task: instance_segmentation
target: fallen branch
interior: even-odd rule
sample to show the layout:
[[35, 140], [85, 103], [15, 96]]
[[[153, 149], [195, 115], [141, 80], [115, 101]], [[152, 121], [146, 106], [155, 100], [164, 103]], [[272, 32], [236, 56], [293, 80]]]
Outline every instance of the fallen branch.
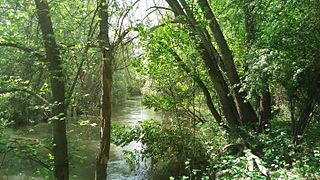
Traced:
[[254, 168], [255, 165], [257, 167], [259, 172], [264, 175], [267, 179], [267, 180], [271, 180], [270, 179], [269, 173], [267, 168], [263, 166], [262, 161], [259, 157], [255, 155], [249, 150], [247, 151], [246, 152], [247, 159], [248, 163], [248, 167], [247, 168], [248, 172], [253, 172]]

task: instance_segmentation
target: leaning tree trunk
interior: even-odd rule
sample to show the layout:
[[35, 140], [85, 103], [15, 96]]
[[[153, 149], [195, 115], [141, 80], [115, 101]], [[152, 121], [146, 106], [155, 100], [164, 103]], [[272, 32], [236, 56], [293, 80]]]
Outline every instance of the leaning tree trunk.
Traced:
[[199, 45], [199, 50], [201, 53], [202, 59], [204, 63], [211, 81], [214, 86], [216, 92], [221, 105], [222, 110], [227, 123], [230, 128], [237, 127], [239, 124], [239, 115], [234, 101], [231, 95], [228, 85], [223, 76], [220, 70], [218, 65], [220, 58], [218, 53], [212, 44], [209, 33], [204, 29], [200, 30], [203, 31], [199, 34], [199, 26], [193, 14], [186, 6], [185, 2], [183, 3], [184, 7], [181, 6], [178, 0], [165, 0], [167, 2], [174, 12], [176, 16], [182, 16], [187, 18], [189, 27], [194, 33], [200, 35], [201, 39], [201, 43]]
[[[222, 118], [219, 113], [214, 106], [212, 98], [210, 92], [207, 87], [198, 75], [194, 75], [193, 78], [203, 93], [203, 94], [205, 97], [207, 106], [211, 113], [214, 118], [219, 125], [222, 125]], [[191, 74], [192, 72], [192, 70], [187, 66], [179, 55], [172, 49], [170, 49], [171, 54], [175, 57], [175, 61], [177, 61], [179, 65], [187, 74]], [[169, 46], [168, 48], [170, 48]]]
[[49, 13], [49, 9], [47, 1], [43, 0], [35, 0], [37, 11], [39, 18], [39, 22], [44, 42], [46, 57], [49, 63], [50, 80], [52, 93], [52, 102], [54, 105], [52, 110], [53, 138], [53, 144], [54, 166], [54, 173], [55, 179], [61, 180], [65, 180], [69, 178], [68, 155], [67, 143], [66, 130], [66, 121], [65, 88], [64, 76], [63, 71], [61, 66], [62, 64], [58, 47], [55, 38], [51, 19]]
[[209, 4], [207, 0], [199, 0], [198, 3], [203, 12], [205, 18], [211, 21], [210, 22], [209, 26], [215, 40], [216, 41], [221, 53], [223, 61], [223, 66], [224, 64], [223, 70], [225, 71], [232, 88], [231, 88], [235, 97], [235, 102], [236, 102], [241, 121], [246, 124], [254, 125], [259, 120], [253, 108], [249, 102], [245, 100], [246, 94], [244, 91], [240, 91], [241, 87], [240, 79], [235, 66], [232, 53], [223, 34], [219, 24], [218, 23], [212, 10], [211, 9]]
[[109, 157], [110, 146], [111, 130], [111, 100], [112, 78], [112, 63], [113, 57], [109, 39], [108, 14], [108, 6], [107, 8], [108, 2], [105, 0], [99, 0], [98, 2], [100, 23], [100, 30], [99, 39], [100, 47], [102, 54], [102, 73], [101, 80], [102, 84], [101, 107], [101, 120], [100, 143], [100, 148], [96, 160], [96, 165], [95, 180], [107, 180], [107, 165]]
[[320, 99], [320, 90], [319, 86], [320, 80], [320, 49], [318, 49], [315, 54], [315, 63], [312, 70], [311, 70], [314, 75], [314, 76], [309, 77], [310, 83], [310, 85], [307, 91], [307, 97], [304, 101], [303, 103], [303, 107], [301, 108], [301, 112], [299, 112], [299, 117], [293, 126], [293, 139], [295, 143], [298, 143], [299, 137], [300, 136], [302, 136], [305, 130], [312, 120], [313, 112], [319, 103]]

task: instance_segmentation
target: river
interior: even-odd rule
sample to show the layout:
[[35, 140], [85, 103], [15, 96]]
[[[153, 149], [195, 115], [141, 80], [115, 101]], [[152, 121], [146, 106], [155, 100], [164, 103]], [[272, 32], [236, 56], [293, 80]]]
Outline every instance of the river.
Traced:
[[[82, 119], [88, 120], [91, 125], [83, 126], [79, 126], [77, 122], [71, 121], [67, 123], [68, 131], [68, 136], [69, 146], [76, 147], [77, 150], [75, 154], [81, 158], [74, 158], [70, 164], [70, 179], [85, 180], [90, 180], [94, 179], [95, 159], [96, 154], [99, 147], [99, 127], [98, 118], [93, 116], [82, 116]], [[124, 158], [124, 150], [131, 151], [138, 151], [142, 148], [140, 142], [132, 142], [127, 146], [122, 148], [111, 144], [110, 154], [110, 158], [108, 166], [108, 179], [117, 180], [133, 180], [148, 179], [148, 167], [146, 163], [147, 162], [139, 161], [138, 170], [131, 171]], [[157, 119], [162, 118], [158, 114], [151, 110], [148, 110], [143, 107], [141, 97], [129, 98], [122, 106], [113, 109], [112, 121], [128, 125], [134, 125], [141, 121], [152, 118]], [[18, 174], [7, 172], [4, 174], [0, 172], [0, 180], [4, 179], [13, 180], [42, 180], [42, 178], [33, 174], [33, 168], [37, 165], [18, 165], [14, 162], [10, 161], [10, 158], [7, 158], [4, 164], [7, 167], [19, 169]], [[46, 138], [51, 136], [51, 129], [49, 125], [44, 123], [40, 123], [35, 126], [22, 128], [18, 131], [16, 130], [12, 132], [13, 134], [22, 133], [24, 137], [41, 139], [42, 138]], [[68, 148], [72, 150], [76, 148]]]

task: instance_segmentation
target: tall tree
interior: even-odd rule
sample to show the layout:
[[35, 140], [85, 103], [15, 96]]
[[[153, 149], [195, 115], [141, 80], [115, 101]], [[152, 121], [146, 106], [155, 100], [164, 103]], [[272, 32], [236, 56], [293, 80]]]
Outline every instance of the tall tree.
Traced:
[[105, 180], [107, 177], [107, 164], [109, 157], [110, 146], [111, 126], [111, 100], [112, 78], [112, 68], [113, 54], [111, 53], [110, 40], [109, 41], [108, 7], [109, 1], [103, 0], [99, 0], [98, 3], [100, 23], [99, 43], [102, 55], [102, 73], [101, 80], [102, 84], [101, 105], [101, 120], [100, 143], [100, 149], [97, 156], [96, 163], [96, 167], [95, 180]]
[[[102, 66], [101, 83], [102, 87], [101, 92], [101, 116], [100, 147], [96, 160], [96, 165], [95, 180], [105, 180], [107, 177], [107, 165], [109, 157], [110, 146], [111, 128], [111, 111], [112, 113], [111, 105], [111, 95], [113, 80], [113, 71], [115, 71], [115, 63], [118, 51], [119, 48], [126, 45], [131, 42], [134, 38], [126, 38], [132, 28], [126, 29], [124, 23], [127, 16], [129, 12], [134, 6], [138, 1], [136, 1], [131, 5], [127, 5], [123, 9], [119, 7], [118, 1], [98, 0], [97, 2], [98, 6], [99, 22], [99, 26], [100, 30], [98, 38], [99, 42], [99, 45], [102, 57]], [[116, 16], [112, 16], [111, 12], [115, 11], [120, 12]], [[115, 26], [109, 26], [113, 23], [112, 18], [115, 18], [116, 20]]]
[[241, 87], [240, 78], [237, 72], [235, 67], [233, 55], [219, 25], [213, 12], [207, 0], [199, 0], [198, 3], [206, 19], [210, 21], [209, 27], [218, 46], [219, 47], [223, 62], [225, 71], [229, 81], [231, 85], [231, 90], [233, 90], [234, 95], [240, 117], [244, 123], [254, 123], [258, 121], [257, 117], [252, 107], [249, 102], [245, 100], [246, 94], [244, 91], [240, 91]]
[[52, 117], [53, 131], [52, 129], [53, 137], [53, 143], [54, 165], [54, 173], [55, 179], [64, 180], [69, 178], [68, 156], [68, 152], [66, 132], [66, 119], [65, 90], [65, 86], [63, 70], [61, 66], [62, 64], [58, 47], [55, 38], [52, 22], [50, 17], [48, 4], [46, 0], [34, 0], [37, 9], [37, 13], [39, 18], [39, 22], [43, 38], [44, 45], [45, 49], [46, 57], [49, 63], [50, 79], [52, 95], [52, 100], [53, 106], [52, 113], [53, 119]]
[[[188, 3], [183, 0], [166, 0], [172, 9], [176, 16], [184, 17], [190, 29], [201, 37], [201, 42], [199, 46], [199, 51], [202, 52], [202, 58], [205, 65], [206, 65], [209, 76], [213, 84], [222, 107], [222, 109], [229, 126], [238, 126], [239, 123], [249, 126], [253, 128], [258, 119], [250, 103], [245, 101], [246, 94], [240, 91], [241, 85], [239, 76], [236, 70], [232, 54], [228, 46], [227, 42], [208, 2], [205, 0], [198, 1], [198, 4], [205, 18], [209, 20], [209, 28], [210, 32], [205, 28], [200, 28], [202, 27], [196, 17], [195, 13], [190, 8]], [[220, 54], [213, 44], [211, 38], [211, 33], [218, 46]]]
[[219, 54], [213, 54], [213, 52], [217, 52], [212, 43], [210, 39], [209, 34], [206, 30], [202, 29], [198, 33], [198, 25], [196, 20], [193, 14], [188, 10], [187, 15], [178, 1], [174, 0], [167, 0], [167, 2], [170, 6], [177, 17], [183, 17], [187, 19], [187, 23], [189, 27], [195, 34], [199, 34], [201, 38], [201, 43], [199, 44], [199, 48], [202, 53], [201, 54], [204, 63], [207, 69], [209, 77], [214, 85], [217, 95], [221, 104], [222, 109], [228, 125], [231, 127], [237, 126], [239, 122], [239, 115], [236, 108], [235, 104], [230, 94], [230, 90], [221, 72], [220, 72], [218, 63], [220, 59], [217, 55]]

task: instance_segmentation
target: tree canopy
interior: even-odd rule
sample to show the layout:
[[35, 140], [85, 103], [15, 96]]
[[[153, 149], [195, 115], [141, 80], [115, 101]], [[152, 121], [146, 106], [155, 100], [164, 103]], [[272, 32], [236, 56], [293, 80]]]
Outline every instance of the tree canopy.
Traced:
[[[152, 160], [147, 166], [152, 167], [149, 174], [155, 179], [203, 179], [256, 178], [269, 179], [319, 177], [320, 153], [319, 125], [320, 111], [320, 0], [287, 0], [283, 1], [269, 0], [170, 0], [148, 1], [144, 0], [126, 1], [114, 0], [58, 1], [36, 0], [32, 1], [0, 0], [0, 152], [3, 160], [0, 164], [0, 174], [16, 173], [20, 171], [5, 164], [9, 158], [22, 159], [26, 157], [41, 165], [38, 175], [56, 179], [68, 179], [72, 177], [69, 171], [78, 152], [73, 145], [73, 125], [93, 127], [90, 131], [82, 132], [99, 142], [96, 148], [95, 179], [99, 180], [108, 178], [111, 143], [123, 147], [134, 141], [141, 143], [143, 147], [136, 153], [126, 152], [124, 156], [130, 167], [141, 162], [137, 156]], [[135, 96], [143, 97], [143, 107], [164, 115], [161, 119], [143, 120], [130, 126], [118, 122], [117, 110], [122, 108]], [[52, 130], [49, 140], [40, 136], [29, 138], [30, 134], [18, 135], [16, 131], [26, 127], [36, 128], [42, 124], [49, 124]]]

